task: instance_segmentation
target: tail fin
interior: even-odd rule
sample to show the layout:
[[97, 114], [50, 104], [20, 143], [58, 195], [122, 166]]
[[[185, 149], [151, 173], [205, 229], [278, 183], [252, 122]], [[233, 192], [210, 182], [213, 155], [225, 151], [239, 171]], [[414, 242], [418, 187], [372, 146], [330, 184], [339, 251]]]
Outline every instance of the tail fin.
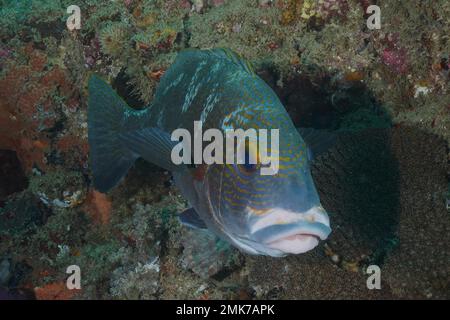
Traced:
[[106, 192], [115, 186], [126, 174], [135, 161], [139, 156], [128, 149], [124, 143], [120, 140], [120, 134], [129, 130], [137, 129], [145, 124], [145, 117], [148, 117], [146, 110], [140, 111], [131, 109], [116, 93], [110, 86], [98, 77], [94, 75], [90, 78], [89, 83], [88, 120], [88, 137], [90, 149], [90, 159], [93, 172], [94, 184], [95, 188], [102, 192]]

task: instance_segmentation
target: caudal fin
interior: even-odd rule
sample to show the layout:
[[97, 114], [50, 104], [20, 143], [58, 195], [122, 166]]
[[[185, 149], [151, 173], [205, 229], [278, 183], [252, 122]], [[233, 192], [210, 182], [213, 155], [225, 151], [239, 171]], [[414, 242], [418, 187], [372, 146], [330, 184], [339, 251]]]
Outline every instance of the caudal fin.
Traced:
[[130, 129], [130, 127], [138, 127], [138, 120], [143, 120], [144, 112], [131, 109], [116, 93], [110, 86], [101, 79], [94, 75], [89, 81], [88, 122], [88, 137], [90, 149], [90, 162], [93, 173], [94, 187], [102, 192], [106, 192], [116, 185], [126, 174], [129, 169], [139, 156], [127, 148], [120, 138], [120, 134]]

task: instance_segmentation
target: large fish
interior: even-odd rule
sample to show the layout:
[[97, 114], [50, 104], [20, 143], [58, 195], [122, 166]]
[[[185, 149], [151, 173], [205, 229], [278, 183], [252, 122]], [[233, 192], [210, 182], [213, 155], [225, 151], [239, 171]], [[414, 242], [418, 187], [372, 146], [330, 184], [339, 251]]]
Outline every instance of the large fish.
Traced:
[[[207, 50], [187, 50], [180, 52], [174, 62], [161, 79], [151, 106], [143, 110], [132, 110], [104, 81], [93, 75], [89, 82], [89, 96], [88, 119], [90, 154], [95, 188], [104, 193], [114, 187], [125, 175], [137, 158], [141, 157], [172, 172], [175, 183], [192, 207], [180, 215], [180, 221], [192, 227], [207, 228], [242, 251], [252, 254], [279, 256], [302, 253], [312, 249], [331, 232], [328, 215], [322, 207], [310, 173], [310, 152], [279, 99], [267, 84], [254, 73], [249, 63], [230, 50], [222, 49]], [[190, 166], [184, 164], [176, 165], [171, 161], [171, 152], [176, 142], [171, 140], [171, 133], [178, 128], [184, 128], [192, 132], [194, 121], [202, 121], [203, 129], [216, 128], [224, 131], [231, 128], [279, 129], [279, 169], [275, 175], [261, 175], [257, 166], [246, 162], [242, 164], [218, 164]]]

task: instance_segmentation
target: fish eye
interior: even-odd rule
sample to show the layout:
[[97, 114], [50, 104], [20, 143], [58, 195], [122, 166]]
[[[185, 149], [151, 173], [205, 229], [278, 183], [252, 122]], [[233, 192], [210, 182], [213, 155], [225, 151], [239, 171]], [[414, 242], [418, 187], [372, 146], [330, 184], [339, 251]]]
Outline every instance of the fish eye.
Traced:
[[246, 145], [245, 156], [245, 161], [243, 164], [239, 164], [241, 171], [248, 173], [252, 173], [256, 171], [258, 169], [259, 165], [258, 163], [250, 163], [250, 153], [251, 151], [248, 145]]

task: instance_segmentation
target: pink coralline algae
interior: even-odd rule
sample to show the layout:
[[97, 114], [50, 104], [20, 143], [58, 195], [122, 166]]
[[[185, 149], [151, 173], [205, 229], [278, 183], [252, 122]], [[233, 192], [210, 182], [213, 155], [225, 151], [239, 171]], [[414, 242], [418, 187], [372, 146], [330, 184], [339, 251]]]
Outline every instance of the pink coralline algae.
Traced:
[[403, 74], [407, 72], [408, 67], [407, 58], [407, 54], [406, 49], [402, 48], [387, 48], [383, 50], [381, 57], [382, 62], [387, 66], [393, 71], [397, 73]]
[[9, 49], [0, 48], [0, 58], [8, 58], [10, 56], [11, 52]]
[[0, 68], [4, 67], [3, 66], [3, 60], [4, 60], [8, 59], [11, 55], [12, 51], [10, 49], [6, 48], [4, 48], [0, 47]]
[[84, 50], [85, 59], [85, 63], [87, 67], [92, 68], [100, 57], [100, 42], [97, 34], [90, 42], [90, 45], [85, 47]]
[[225, 2], [225, 0], [211, 0], [210, 3], [211, 6], [216, 7], [223, 5]]
[[130, 7], [133, 2], [133, 0], [124, 0], [124, 4], [127, 8]]
[[324, 1], [320, 1], [317, 10], [320, 16], [323, 20], [327, 21], [334, 17], [338, 17], [343, 18], [346, 16], [349, 9], [349, 6], [347, 0], [322, 0]]
[[184, 9], [191, 9], [191, 5], [192, 6], [189, 0], [181, 0], [179, 4], [180, 7]]
[[388, 33], [381, 39], [381, 43], [383, 46], [381, 50], [381, 62], [388, 67], [391, 71], [402, 74], [406, 73], [408, 69], [408, 57], [407, 50], [401, 46], [400, 41], [400, 37], [398, 33]]

